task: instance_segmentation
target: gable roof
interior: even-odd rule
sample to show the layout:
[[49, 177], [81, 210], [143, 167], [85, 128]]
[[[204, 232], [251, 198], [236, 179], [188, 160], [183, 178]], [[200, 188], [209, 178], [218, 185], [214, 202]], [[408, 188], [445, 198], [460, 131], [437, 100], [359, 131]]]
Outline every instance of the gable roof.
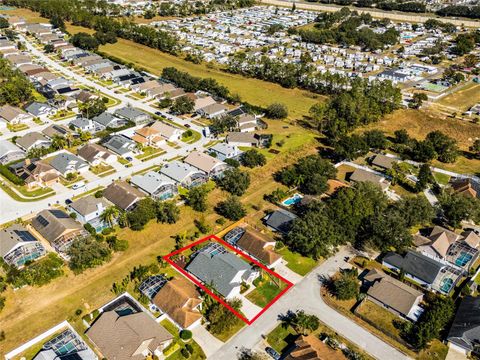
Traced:
[[213, 285], [214, 289], [222, 295], [226, 297], [236, 287], [240, 285], [240, 283], [233, 283], [234, 279], [240, 271], [249, 271], [251, 268], [249, 264], [233, 254], [228, 252], [216, 254], [213, 255], [200, 251], [188, 265], [187, 270], [194, 275], [204, 283], [208, 285]]
[[268, 265], [275, 263], [281, 256], [273, 251], [273, 246], [268, 244], [276, 241], [267, 236], [249, 228], [247, 228], [236, 244], [238, 246], [257, 259]]
[[58, 124], [53, 124], [43, 129], [42, 132], [45, 135], [50, 138], [52, 138], [56, 135], [63, 137], [67, 134], [71, 132], [69, 128], [64, 125]]
[[16, 143], [25, 149], [29, 149], [32, 145], [33, 146], [37, 141], [48, 142], [50, 141], [42, 134], [38, 132], [30, 132], [21, 137], [16, 139]]
[[350, 177], [350, 181], [359, 182], [369, 182], [378, 185], [383, 189], [387, 187], [389, 185], [384, 182], [385, 178], [372, 172], [367, 171], [362, 169], [356, 168]]
[[25, 227], [19, 224], [14, 224], [6, 228], [0, 229], [0, 257], [3, 257], [9, 253], [12, 249], [20, 244], [28, 243], [34, 241], [38, 241]]
[[184, 162], [195, 167], [196, 168], [208, 174], [212, 171], [218, 166], [225, 164], [223, 162], [207, 154], [195, 150], [190, 153], [184, 160]]
[[10, 122], [10, 121], [14, 120], [17, 116], [22, 115], [26, 115], [26, 114], [22, 109], [7, 104], [1, 107], [0, 108], [0, 117]]
[[82, 147], [77, 150], [77, 154], [84, 159], [89, 162], [91, 162], [95, 160], [99, 154], [102, 154], [100, 158], [105, 159], [111, 156], [117, 156], [112, 153], [112, 152], [100, 145], [95, 143], [87, 143]]
[[381, 167], [385, 169], [391, 169], [393, 166], [397, 161], [395, 158], [389, 157], [382, 154], [379, 154], [375, 155], [372, 161], [372, 164]]
[[17, 153], [18, 151], [19, 155], [25, 154], [24, 153], [24, 151], [19, 148], [19, 147], [7, 140], [0, 140], [0, 157], [2, 157], [8, 154], [9, 153]]
[[134, 175], [131, 179], [131, 183], [143, 190], [149, 194], [154, 194], [161, 186], [165, 185], [170, 184], [174, 185], [174, 181], [168, 177], [157, 172], [153, 171], [149, 171], [142, 175]]
[[319, 338], [312, 334], [308, 336], [301, 335], [295, 342], [295, 346], [294, 348], [284, 360], [346, 360], [346, 358], [341, 351], [332, 349], [332, 348], [322, 342]]
[[54, 209], [46, 209], [37, 214], [37, 215], [32, 221], [32, 226], [47, 240], [52, 243], [66, 232], [75, 231], [83, 230], [82, 225], [73, 219], [63, 211]]
[[184, 328], [188, 328], [190, 326], [202, 317], [201, 313], [195, 309], [202, 301], [198, 292], [192, 282], [181, 276], [168, 281], [158, 292], [153, 299], [153, 303], [160, 309], [167, 314], [179, 325]]
[[405, 271], [405, 273], [415, 276], [415, 277], [424, 281], [429, 284], [432, 284], [435, 280], [438, 274], [445, 265], [435, 260], [417, 252], [408, 251], [404, 258], [396, 253], [391, 252], [385, 255], [383, 262], [394, 266]]
[[75, 171], [88, 166], [88, 164], [83, 160], [73, 154], [64, 152], [57, 155], [50, 161], [50, 165], [58, 171], [63, 174], [67, 171], [70, 163], [74, 163]]
[[164, 165], [160, 171], [161, 173], [179, 183], [183, 183], [186, 179], [196, 173], [202, 173], [198, 169], [188, 164], [181, 162], [177, 160], [171, 162]]
[[98, 347], [103, 355], [109, 359], [114, 360], [145, 359], [142, 354], [134, 354], [144, 342], [148, 342], [148, 347], [152, 352], [165, 342], [170, 340], [174, 337], [150, 316], [144, 312], [140, 312], [124, 316], [120, 316], [114, 311], [109, 311], [102, 313], [99, 317], [87, 331], [88, 336]]
[[145, 196], [142, 192], [130, 185], [124, 181], [118, 181], [111, 184], [104, 190], [103, 195], [105, 198], [120, 208], [125, 210], [132, 206], [136, 202]]
[[371, 297], [379, 301], [392, 309], [405, 316], [407, 316], [415, 304], [416, 304], [419, 297], [423, 296], [423, 293], [389, 276], [384, 276], [378, 280], [368, 289], [367, 294]]
[[480, 342], [480, 297], [466, 296], [461, 302], [449, 332], [447, 340], [466, 349], [471, 350]]
[[288, 211], [283, 209], [279, 209], [270, 214], [266, 220], [266, 225], [275, 230], [285, 233], [287, 233], [290, 229], [292, 221], [298, 217], [296, 215]]
[[108, 208], [109, 204], [104, 198], [97, 198], [92, 195], [88, 195], [77, 200], [68, 205], [77, 212], [83, 216], [88, 215], [97, 211], [99, 205], [104, 208]]

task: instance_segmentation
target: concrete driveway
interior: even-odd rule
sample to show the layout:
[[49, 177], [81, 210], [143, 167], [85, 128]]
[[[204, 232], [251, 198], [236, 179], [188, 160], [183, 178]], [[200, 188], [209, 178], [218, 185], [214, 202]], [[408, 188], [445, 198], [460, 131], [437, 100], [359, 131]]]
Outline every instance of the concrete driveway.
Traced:
[[249, 319], [253, 319], [257, 314], [261, 312], [262, 308], [258, 306], [249, 300], [242, 294], [237, 296], [242, 302], [241, 312]]
[[203, 325], [197, 325], [192, 331], [194, 340], [200, 345], [208, 359], [217, 351], [219, 350], [224, 343], [215, 337], [210, 333], [206, 329]]
[[302, 276], [296, 273], [287, 267], [287, 262], [283, 260], [280, 264], [275, 267], [274, 272], [278, 273], [281, 276], [292, 283], [295, 284], [301, 281], [303, 278]]

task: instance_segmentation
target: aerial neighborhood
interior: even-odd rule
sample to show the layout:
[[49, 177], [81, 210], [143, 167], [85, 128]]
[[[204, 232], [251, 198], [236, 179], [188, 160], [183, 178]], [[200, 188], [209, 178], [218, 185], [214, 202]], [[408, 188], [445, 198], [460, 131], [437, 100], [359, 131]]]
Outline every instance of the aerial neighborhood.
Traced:
[[473, 1], [314, 0], [307, 2], [268, 0], [195, 1], [113, 0], [4, 0], [0, 2], [0, 324], [0, 355], [6, 359], [212, 360], [324, 360], [478, 359], [480, 352], [480, 3]]

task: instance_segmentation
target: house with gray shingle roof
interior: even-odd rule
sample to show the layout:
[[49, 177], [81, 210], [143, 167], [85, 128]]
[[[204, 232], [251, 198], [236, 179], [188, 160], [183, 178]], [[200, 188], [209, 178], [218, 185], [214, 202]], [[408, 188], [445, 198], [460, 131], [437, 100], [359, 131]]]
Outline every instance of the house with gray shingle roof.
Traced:
[[133, 153], [136, 148], [136, 142], [127, 137], [119, 134], [115, 134], [108, 139], [103, 145], [103, 146], [117, 154], [125, 158], [133, 156]]
[[179, 185], [188, 188], [194, 187], [202, 184], [208, 181], [208, 177], [205, 172], [199, 170], [191, 165], [177, 161], [172, 161], [161, 168], [160, 173], [166, 176], [174, 181]]
[[56, 115], [55, 114], [57, 110], [57, 109], [54, 108], [45, 103], [37, 102], [36, 101], [29, 104], [29, 105], [25, 107], [25, 111], [26, 111], [33, 116], [40, 119], [45, 120], [50, 116]]
[[[219, 293], [227, 299], [231, 299], [240, 294], [241, 282], [251, 283], [258, 276], [258, 272], [254, 270], [248, 263], [232, 253], [225, 251], [210, 251], [210, 245], [201, 250], [195, 256], [191, 262], [187, 265], [186, 270], [192, 274], [206, 285], [212, 286], [214, 290]], [[222, 246], [217, 244], [211, 244], [218, 246]]]
[[9, 141], [5, 140], [0, 140], [0, 164], [4, 165], [14, 161], [20, 160], [24, 158], [25, 154], [23, 150], [22, 150], [17, 146]]
[[35, 260], [44, 255], [45, 255], [46, 251], [42, 244], [23, 226], [19, 224], [14, 224], [5, 229], [0, 230], [0, 255], [7, 264], [18, 267], [23, 266], [26, 262]]
[[102, 129], [111, 128], [118, 128], [123, 126], [127, 124], [129, 122], [128, 121], [115, 116], [111, 113], [107, 112], [105, 112], [91, 119]]
[[216, 158], [222, 161], [232, 158], [237, 158], [242, 152], [237, 146], [228, 144], [226, 143], [219, 143], [208, 149], [212, 153], [216, 155]]
[[93, 226], [96, 230], [98, 232], [106, 228], [108, 224], [105, 224], [100, 218], [105, 209], [111, 205], [106, 199], [102, 198], [97, 198], [92, 195], [88, 195], [77, 200], [73, 202], [68, 206], [70, 210], [77, 215], [76, 219], [81, 223], [84, 224], [88, 223]]
[[61, 153], [57, 155], [50, 161], [50, 165], [60, 173], [64, 177], [70, 173], [82, 172], [87, 171], [89, 167], [88, 163], [81, 159], [77, 156], [70, 153]]
[[145, 174], [141, 175], [134, 175], [131, 179], [131, 184], [132, 184], [148, 194], [153, 197], [160, 200], [165, 200], [174, 197], [178, 192], [177, 185], [175, 181], [168, 177], [157, 172], [153, 171], [150, 171]]
[[151, 121], [151, 119], [150, 115], [142, 111], [132, 107], [125, 107], [118, 109], [115, 111], [115, 115], [119, 117], [132, 122], [136, 124], [137, 125], [146, 123], [150, 121]]

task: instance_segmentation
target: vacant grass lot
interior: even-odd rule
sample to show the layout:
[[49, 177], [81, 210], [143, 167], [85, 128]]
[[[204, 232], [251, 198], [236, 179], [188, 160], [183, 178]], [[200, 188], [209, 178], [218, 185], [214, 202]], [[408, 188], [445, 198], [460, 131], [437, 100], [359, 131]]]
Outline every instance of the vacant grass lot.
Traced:
[[456, 108], [461, 112], [468, 110], [472, 106], [479, 102], [480, 102], [480, 84], [472, 82], [469, 83], [457, 91], [450, 94], [439, 100], [439, 104], [442, 105]]
[[370, 129], [378, 129], [384, 131], [389, 135], [393, 135], [394, 131], [400, 129], [406, 129], [410, 136], [419, 140], [423, 140], [428, 133], [435, 130], [439, 130], [451, 137], [457, 140], [459, 145], [462, 150], [467, 150], [476, 138], [480, 138], [480, 125], [460, 120], [452, 119], [442, 119], [430, 115], [425, 112], [417, 110], [403, 109], [395, 112], [385, 117], [385, 119], [365, 127], [359, 130], [361, 132]]

